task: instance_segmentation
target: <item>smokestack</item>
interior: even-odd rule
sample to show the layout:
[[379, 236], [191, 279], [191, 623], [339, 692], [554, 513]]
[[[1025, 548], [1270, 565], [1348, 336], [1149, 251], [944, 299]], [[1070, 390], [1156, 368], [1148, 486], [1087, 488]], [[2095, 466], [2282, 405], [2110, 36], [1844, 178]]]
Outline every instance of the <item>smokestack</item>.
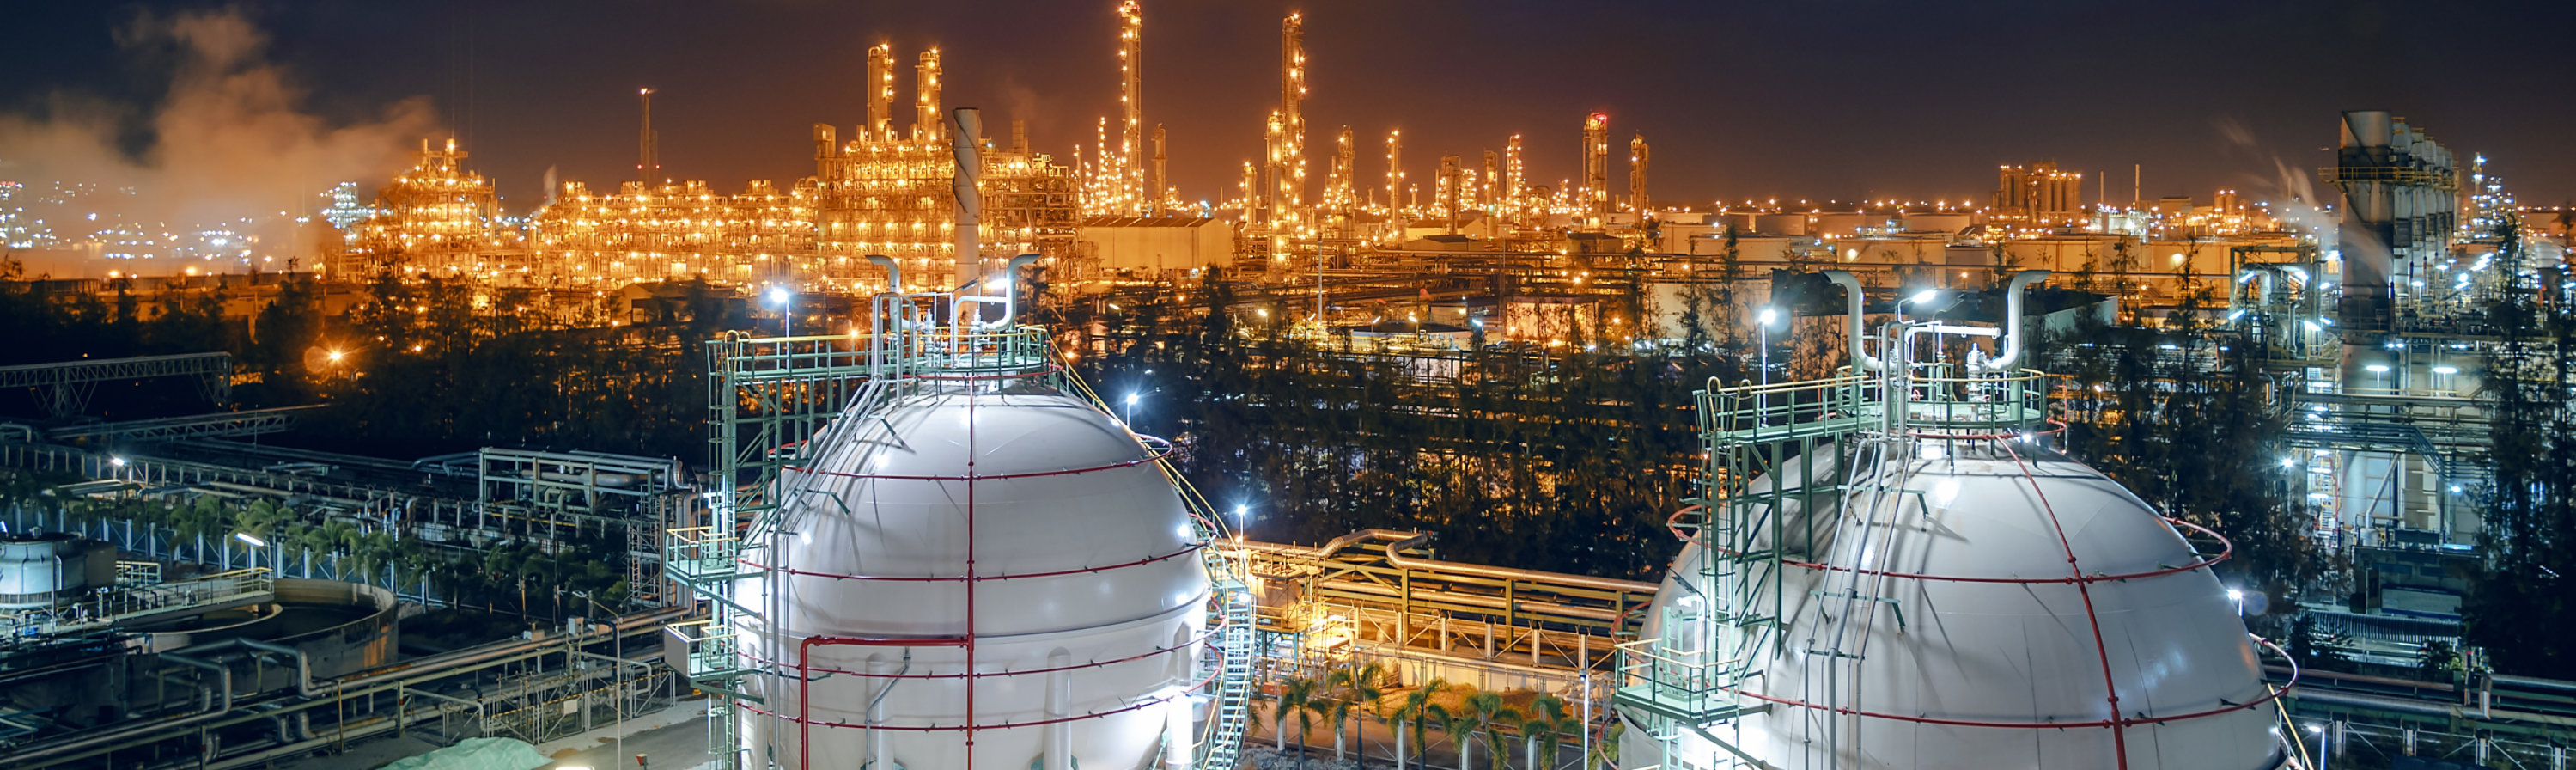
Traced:
[[979, 230], [982, 205], [978, 187], [981, 165], [978, 143], [980, 136], [980, 117], [977, 108], [958, 108], [952, 112], [951, 144], [956, 166], [953, 182], [956, 207], [954, 231], [956, 285], [962, 288], [980, 279], [980, 255]]

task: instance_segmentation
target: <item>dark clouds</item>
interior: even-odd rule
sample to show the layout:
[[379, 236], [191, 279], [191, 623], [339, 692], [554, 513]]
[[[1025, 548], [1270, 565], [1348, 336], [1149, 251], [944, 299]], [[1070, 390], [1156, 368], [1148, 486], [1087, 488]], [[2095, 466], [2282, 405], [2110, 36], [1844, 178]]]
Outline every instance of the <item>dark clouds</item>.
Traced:
[[[1318, 0], [1306, 3], [1311, 157], [1321, 160], [1340, 124], [1356, 128], [1363, 180], [1381, 172], [1384, 131], [1403, 126], [1409, 168], [1421, 179], [1444, 152], [1472, 158], [1524, 132], [1534, 180], [1570, 177], [1581, 115], [1609, 111], [1617, 139], [1642, 130], [1654, 145], [1659, 199], [1984, 196], [1996, 164], [2055, 159], [2126, 199], [2132, 163], [2144, 166], [2144, 195], [2198, 195], [2325, 163], [2337, 109], [2391, 109], [2463, 153], [2486, 152], [2528, 202], [2551, 203], [2576, 195], [2576, 160], [2560, 144], [2569, 118], [2561, 41], [2576, 12], [2558, 4], [2339, 2], [2320, 0], [2131, 3], [1834, 1], [1757, 3]], [[408, 96], [426, 95], [518, 207], [534, 199], [545, 167], [597, 184], [624, 178], [634, 161], [635, 87], [653, 85], [666, 172], [733, 186], [750, 177], [789, 179], [811, 172], [806, 125], [858, 123], [864, 48], [892, 39], [905, 72], [898, 105], [909, 105], [912, 54], [935, 43], [948, 54], [948, 105], [984, 106], [995, 135], [1023, 117], [1038, 145], [1063, 156], [1115, 107], [1112, 2], [893, 3], [605, 1], [527, 4], [391, 2], [256, 6], [251, 15], [274, 36], [276, 53], [313, 86], [316, 114], [359, 121]], [[1293, 5], [1269, 0], [1147, 0], [1146, 104], [1149, 120], [1169, 125], [1174, 181], [1193, 199], [1230, 189], [1277, 95], [1278, 17]], [[150, 94], [109, 35], [135, 8], [63, 3], [1, 37], [10, 73], [46, 73], [0, 86], [0, 105], [25, 111], [64, 88], [126, 98]]]

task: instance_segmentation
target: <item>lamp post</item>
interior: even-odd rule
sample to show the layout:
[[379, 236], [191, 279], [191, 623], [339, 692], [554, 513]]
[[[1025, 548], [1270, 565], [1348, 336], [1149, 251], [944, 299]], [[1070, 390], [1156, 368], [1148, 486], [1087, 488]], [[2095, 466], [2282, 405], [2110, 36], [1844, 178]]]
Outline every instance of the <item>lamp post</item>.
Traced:
[[1138, 402], [1139, 398], [1138, 394], [1132, 392], [1127, 394], [1124, 400], [1124, 413], [1122, 417], [1122, 422], [1128, 423], [1132, 433], [1132, 412], [1134, 407]]
[[2390, 367], [2384, 364], [2370, 364], [2365, 366], [2365, 369], [2373, 374], [2373, 389], [2376, 390], [2382, 389], [2381, 385], [2382, 377], [2388, 372]]
[[236, 532], [233, 537], [249, 546], [246, 551], [249, 557], [248, 569], [257, 569], [257, 551], [269, 545], [262, 539], [245, 532]]
[[2307, 726], [2308, 731], [2317, 736], [2318, 744], [2318, 750], [2315, 770], [2325, 770], [2327, 765], [2327, 742], [2324, 726], [2312, 724]]
[[1759, 349], [1760, 383], [1766, 385], [1768, 372], [1767, 356], [1768, 352], [1767, 332], [1777, 320], [1778, 315], [1774, 308], [1765, 305], [1759, 312], [1757, 319], [1757, 342]]
[[782, 315], [782, 336], [792, 337], [792, 305], [793, 295], [786, 287], [772, 286], [767, 293], [767, 297], [770, 303], [780, 307]]

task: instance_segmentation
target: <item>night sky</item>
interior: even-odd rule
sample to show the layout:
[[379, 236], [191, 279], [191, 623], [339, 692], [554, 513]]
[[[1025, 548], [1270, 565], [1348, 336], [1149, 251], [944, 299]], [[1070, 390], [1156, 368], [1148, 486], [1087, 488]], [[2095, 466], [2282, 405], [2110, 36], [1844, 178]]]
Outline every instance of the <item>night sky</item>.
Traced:
[[[2385, 109], [2406, 117], [2464, 156], [2483, 151], [2526, 203], [2556, 204], [2576, 197], [2576, 155], [2569, 152], [2576, 9], [2565, 3], [2213, 2], [1645, 2], [1146, 0], [1145, 103], [1148, 121], [1168, 125], [1173, 180], [1191, 200], [1231, 192], [1241, 163], [1260, 151], [1262, 119], [1276, 101], [1279, 17], [1303, 9], [1310, 62], [1309, 173], [1319, 189], [1336, 128], [1347, 123], [1358, 133], [1360, 180], [1378, 184], [1386, 129], [1404, 128], [1408, 171], [1426, 181], [1444, 152], [1463, 155], [1472, 169], [1511, 132], [1525, 133], [1531, 177], [1547, 185], [1574, 174], [1581, 116], [1609, 112], [1618, 153], [1637, 130], [1653, 144], [1653, 191], [1660, 202], [1706, 205], [1711, 198], [1951, 198], [1989, 196], [1996, 164], [2048, 160], [2107, 179], [2113, 200], [2128, 200], [2132, 164], [2143, 164], [2147, 198], [2238, 187], [2257, 199], [2277, 194], [2281, 167], [2308, 181], [2329, 156], [2338, 109]], [[751, 177], [787, 181], [811, 173], [808, 125], [859, 123], [865, 47], [891, 39], [901, 68], [896, 112], [909, 122], [914, 54], [934, 44], [946, 53], [946, 105], [983, 107], [989, 136], [1006, 137], [1011, 118], [1027, 119], [1034, 144], [1062, 158], [1116, 108], [1113, 2], [703, 2], [440, 3], [391, 1], [239, 6], [272, 39], [268, 54], [308, 91], [306, 107], [330, 121], [367, 121], [402, 99], [422, 96], [518, 210], [539, 196], [545, 169], [604, 188], [633, 173], [638, 86], [653, 86], [665, 176], [708, 179], [729, 192]], [[64, 3], [15, 10], [0, 34], [0, 110], [36, 120], [67, 95], [124, 104], [140, 116], [169, 88], [169, 58], [117, 40], [139, 15], [224, 5]], [[122, 140], [137, 151], [153, 141], [140, 119]]]

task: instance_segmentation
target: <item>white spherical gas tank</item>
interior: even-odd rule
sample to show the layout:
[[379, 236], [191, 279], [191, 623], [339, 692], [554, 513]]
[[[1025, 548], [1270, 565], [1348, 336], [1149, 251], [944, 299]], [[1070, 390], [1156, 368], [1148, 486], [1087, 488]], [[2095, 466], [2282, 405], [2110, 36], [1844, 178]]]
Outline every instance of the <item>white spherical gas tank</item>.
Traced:
[[[971, 687], [974, 768], [1001, 770], [1071, 766], [1124, 770], [1146, 765], [1175, 725], [1189, 725], [1186, 691], [1199, 681], [1195, 663], [1209, 588], [1191, 518], [1181, 498], [1126, 428], [1088, 403], [1047, 389], [915, 396], [876, 418], [847, 414], [815, 440], [812, 467], [787, 472], [780, 535], [744, 546], [747, 576], [735, 588], [743, 606], [762, 615], [737, 623], [737, 642], [746, 669], [778, 671], [744, 680], [761, 702], [745, 710], [746, 747], [782, 767], [965, 770]], [[809, 672], [803, 689], [795, 679], [800, 660]]]
[[[1992, 444], [1950, 446], [1948, 457], [1860, 463], [1880, 477], [1851, 494], [1848, 512], [1825, 495], [1813, 509], [1790, 502], [1779, 510], [1786, 565], [1777, 592], [1785, 624], [1753, 658], [1761, 674], [1747, 683], [1745, 701], [1763, 709], [1712, 732], [1780, 770], [2041, 767], [2056, 769], [2269, 770], [2286, 762], [2254, 648], [2222, 587], [2189, 543], [2149, 506], [2096, 470], [2042, 449], [2017, 445], [2019, 460]], [[1678, 557], [1647, 617], [1646, 637], [1663, 637], [1674, 649], [1695, 649], [1703, 632], [1665, 621], [1703, 598], [1680, 581], [1700, 574], [1709, 552], [1693, 543]], [[1712, 767], [1733, 756], [1695, 734], [1674, 742], [1674, 757], [1632, 722], [1622, 739], [1623, 763]], [[1818, 461], [1818, 484], [1842, 482], [1830, 457]], [[1769, 491], [1775, 480], [1765, 475], [1751, 485]]]

